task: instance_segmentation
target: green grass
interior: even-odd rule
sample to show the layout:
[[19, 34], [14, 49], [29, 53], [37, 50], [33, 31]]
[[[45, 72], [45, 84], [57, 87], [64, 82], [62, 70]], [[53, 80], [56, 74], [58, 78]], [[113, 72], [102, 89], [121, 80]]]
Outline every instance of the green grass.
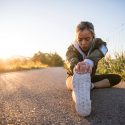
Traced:
[[103, 58], [101, 61], [100, 59], [97, 70], [97, 73], [102, 74], [114, 73], [117, 74], [121, 75], [122, 78], [125, 82], [125, 52], [121, 52], [123, 53], [117, 53], [116, 52], [115, 57], [113, 60], [109, 55], [107, 58]]

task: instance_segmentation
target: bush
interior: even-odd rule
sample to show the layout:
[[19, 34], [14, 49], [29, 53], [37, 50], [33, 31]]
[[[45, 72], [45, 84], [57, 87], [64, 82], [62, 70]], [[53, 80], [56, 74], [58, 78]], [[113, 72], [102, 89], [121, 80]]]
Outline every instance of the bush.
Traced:
[[43, 53], [39, 51], [40, 52], [35, 53], [33, 57], [31, 58], [19, 58], [21, 57], [17, 58], [19, 57], [13, 59], [9, 59], [5, 61], [1, 60], [0, 61], [0, 72], [16, 71], [21, 70], [28, 69], [32, 69], [41, 68], [49, 66], [63, 66], [63, 61], [61, 57], [56, 53]]
[[45, 65], [40, 62], [35, 62], [30, 59], [23, 59], [15, 58], [17, 59], [13, 59], [4, 61], [0, 61], [0, 72], [3, 72], [16, 71], [29, 69], [33, 69], [47, 67], [47, 65]]
[[34, 54], [34, 57], [33, 55], [32, 59], [35, 63], [36, 61], [40, 62], [44, 64], [47, 64], [49, 66], [63, 66], [63, 61], [61, 57], [55, 52], [56, 53], [43, 53], [39, 51], [38, 53]]
[[115, 58], [113, 59], [112, 60], [111, 56], [108, 56], [107, 58], [103, 58], [101, 61], [100, 60], [98, 65], [97, 72], [98, 74], [102, 74], [113, 73], [121, 75], [121, 76], [123, 79], [124, 81], [125, 79], [125, 52], [121, 52], [123, 53], [117, 53], [115, 54]]

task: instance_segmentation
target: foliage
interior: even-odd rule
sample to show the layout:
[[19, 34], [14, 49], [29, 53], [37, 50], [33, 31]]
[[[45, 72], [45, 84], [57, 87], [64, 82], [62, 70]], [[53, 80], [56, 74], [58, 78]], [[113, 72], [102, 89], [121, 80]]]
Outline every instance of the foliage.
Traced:
[[8, 59], [9, 60], [0, 60], [0, 72], [16, 71], [19, 70], [33, 69], [46, 67], [51, 66], [63, 66], [63, 61], [61, 57], [56, 53], [43, 53], [39, 51], [40, 52], [35, 53], [33, 57], [31, 58], [20, 58], [20, 57]]
[[117, 53], [115, 54], [115, 58], [112, 59], [111, 56], [109, 56], [106, 58], [104, 58], [100, 61], [99, 62], [97, 70], [97, 73], [102, 74], [113, 73], [118, 74], [122, 76], [123, 80], [125, 80], [125, 52], [121, 52], [123, 53]]
[[5, 61], [0, 60], [0, 72], [4, 72], [15, 71], [22, 70], [33, 69], [46, 67], [48, 66], [39, 62], [34, 62], [30, 59], [23, 59], [15, 58], [17, 59], [13, 59], [9, 60], [9, 59]]
[[61, 57], [55, 52], [56, 53], [43, 53], [39, 51], [37, 54], [36, 52], [32, 58], [32, 60], [36, 62], [37, 61], [43, 63], [43, 64], [47, 64], [49, 66], [63, 66], [63, 61]]

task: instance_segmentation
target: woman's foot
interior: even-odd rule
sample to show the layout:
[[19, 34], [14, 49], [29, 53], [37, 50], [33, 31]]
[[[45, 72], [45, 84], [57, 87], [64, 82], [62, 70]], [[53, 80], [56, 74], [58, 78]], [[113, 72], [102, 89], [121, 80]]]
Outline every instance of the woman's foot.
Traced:
[[88, 116], [91, 112], [91, 105], [90, 94], [91, 84], [91, 80], [90, 73], [82, 74], [74, 73], [73, 78], [73, 91], [72, 95], [74, 102], [75, 100], [76, 106], [76, 111], [77, 111], [79, 115], [84, 116]]

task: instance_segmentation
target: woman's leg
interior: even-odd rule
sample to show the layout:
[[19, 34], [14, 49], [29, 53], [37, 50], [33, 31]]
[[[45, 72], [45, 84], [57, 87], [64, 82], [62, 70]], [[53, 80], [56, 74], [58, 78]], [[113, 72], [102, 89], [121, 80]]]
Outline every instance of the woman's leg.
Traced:
[[111, 87], [118, 84], [121, 80], [121, 76], [116, 74], [103, 74], [101, 75], [97, 75], [93, 76], [91, 80], [92, 82], [93, 83], [94, 83], [95, 88], [104, 88]]
[[68, 76], [66, 80], [66, 86], [68, 90], [73, 90], [72, 80], [72, 76]]
[[109, 88], [110, 87], [110, 83], [108, 79], [105, 79], [94, 83], [94, 88]]

